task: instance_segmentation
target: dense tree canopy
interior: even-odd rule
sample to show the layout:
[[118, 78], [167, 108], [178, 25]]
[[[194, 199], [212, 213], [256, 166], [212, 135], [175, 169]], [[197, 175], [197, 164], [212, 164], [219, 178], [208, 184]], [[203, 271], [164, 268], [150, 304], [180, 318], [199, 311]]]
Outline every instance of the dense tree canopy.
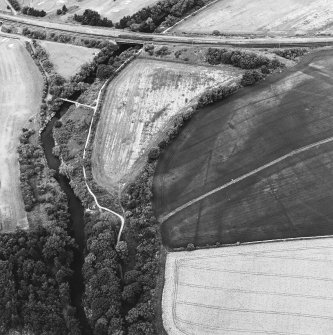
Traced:
[[154, 5], [150, 7], [146, 7], [137, 12], [131, 16], [125, 16], [116, 24], [116, 28], [129, 28], [134, 31], [147, 32], [153, 32], [158, 26], [168, 27], [172, 25], [182, 17], [191, 11], [196, 10], [202, 7], [208, 1], [202, 0], [163, 0], [158, 2]]
[[74, 16], [74, 20], [81, 23], [82, 25], [101, 26], [108, 27], [112, 27], [113, 25], [112, 21], [107, 19], [108, 18], [101, 18], [101, 15], [97, 12], [93, 10], [89, 9], [86, 9], [82, 15], [75, 14]]
[[57, 335], [80, 334], [77, 322], [73, 316], [75, 312], [70, 305], [68, 281], [72, 273], [70, 267], [73, 257], [74, 242], [67, 234], [63, 227], [59, 226], [49, 230], [39, 228], [29, 231], [18, 231], [14, 233], [0, 235], [0, 333], [5, 334], [11, 329], [33, 330], [34, 334], [52, 334]]

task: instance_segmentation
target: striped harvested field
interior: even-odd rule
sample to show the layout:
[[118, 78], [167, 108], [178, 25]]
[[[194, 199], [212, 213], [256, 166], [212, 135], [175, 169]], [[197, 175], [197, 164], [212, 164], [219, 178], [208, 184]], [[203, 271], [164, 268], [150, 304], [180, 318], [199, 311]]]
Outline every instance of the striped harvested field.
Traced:
[[17, 147], [19, 143], [19, 138], [22, 127], [26, 124], [29, 118], [37, 113], [41, 102], [42, 77], [30, 56], [22, 43], [17, 40], [5, 38], [0, 38], [0, 231], [9, 231], [14, 230], [17, 226], [25, 228], [28, 224], [20, 188]]
[[199, 33], [211, 33], [215, 30], [229, 34], [256, 34], [289, 35], [302, 34], [333, 33], [333, 2], [329, 0], [282, 0], [278, 1], [270, 0], [220, 0], [193, 16], [190, 17], [171, 30], [176, 32]]
[[166, 265], [166, 278], [162, 301], [164, 327], [169, 335], [221, 335], [259, 334], [282, 335], [324, 335], [333, 334], [333, 238], [328, 238], [254, 244], [185, 252], [175, 252], [168, 254]]

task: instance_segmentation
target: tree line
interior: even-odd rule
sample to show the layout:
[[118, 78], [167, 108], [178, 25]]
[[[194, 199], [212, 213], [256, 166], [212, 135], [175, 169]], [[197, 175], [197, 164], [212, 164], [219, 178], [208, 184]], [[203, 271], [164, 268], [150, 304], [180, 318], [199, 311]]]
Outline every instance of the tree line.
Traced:
[[46, 16], [46, 12], [43, 10], [38, 10], [31, 7], [26, 6], [22, 8], [22, 13], [26, 15], [38, 17], [42, 17]]
[[20, 178], [24, 203], [27, 211], [36, 210], [29, 220], [29, 231], [16, 230], [16, 232], [0, 235], [0, 334], [7, 334], [11, 330], [16, 330], [20, 332], [32, 332], [37, 335], [48, 334], [79, 335], [80, 331], [76, 315], [76, 311], [71, 302], [69, 281], [72, 275], [71, 265], [73, 260], [73, 254], [76, 247], [74, 240], [69, 236], [69, 230], [70, 224], [66, 196], [61, 190], [55, 179], [52, 171], [48, 169], [41, 146], [30, 139], [34, 136], [34, 130], [23, 128], [19, 148]]
[[82, 15], [75, 14], [74, 16], [74, 20], [82, 24], [83, 25], [99, 26], [108, 27], [112, 27], [113, 25], [112, 21], [106, 18], [101, 18], [101, 15], [96, 11], [90, 9], [86, 9]]
[[21, 7], [20, 3], [16, 0], [8, 0], [8, 1], [15, 10], [18, 11], [22, 8]]
[[151, 6], [145, 7], [134, 14], [130, 16], [124, 16], [119, 22], [115, 24], [115, 27], [120, 29], [129, 28], [133, 31], [148, 32], [146, 33], [154, 32], [158, 27], [165, 28], [171, 26], [181, 19], [184, 16], [193, 11], [197, 10], [205, 5], [209, 1], [203, 0], [162, 0]]

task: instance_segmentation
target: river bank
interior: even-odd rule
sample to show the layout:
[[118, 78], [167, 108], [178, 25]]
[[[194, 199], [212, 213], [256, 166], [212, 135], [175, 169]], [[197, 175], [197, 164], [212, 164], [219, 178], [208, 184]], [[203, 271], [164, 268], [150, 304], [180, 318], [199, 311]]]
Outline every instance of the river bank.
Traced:
[[82, 302], [84, 291], [84, 279], [81, 271], [84, 261], [85, 238], [84, 231], [84, 209], [80, 201], [76, 196], [69, 183], [69, 179], [65, 176], [59, 173], [59, 168], [61, 163], [58, 157], [53, 154], [53, 149], [55, 145], [53, 134], [53, 128], [55, 123], [65, 114], [71, 103], [64, 103], [62, 108], [53, 116], [41, 134], [41, 141], [49, 168], [55, 171], [55, 178], [66, 195], [68, 200], [68, 207], [70, 216], [71, 228], [70, 234], [75, 240], [78, 246], [78, 250], [74, 254], [73, 269], [73, 275], [70, 282], [71, 296], [71, 300], [76, 309], [78, 318], [80, 322], [81, 331], [83, 335], [88, 335], [92, 334], [91, 329], [84, 311]]

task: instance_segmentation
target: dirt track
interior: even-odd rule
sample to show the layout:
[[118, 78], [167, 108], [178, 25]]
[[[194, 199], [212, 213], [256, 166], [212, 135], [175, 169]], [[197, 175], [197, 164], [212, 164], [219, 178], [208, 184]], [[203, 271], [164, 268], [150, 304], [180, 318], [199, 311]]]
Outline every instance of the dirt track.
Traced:
[[[274, 77], [252, 88], [244, 89], [225, 101], [204, 109], [193, 118], [178, 138], [169, 148], [160, 162], [154, 184], [154, 194], [156, 214], [162, 218], [176, 208], [256, 169], [295, 150], [333, 136], [333, 118], [331, 112], [332, 99], [330, 93], [332, 91], [333, 49], [313, 54], [289, 72]], [[289, 237], [333, 234], [333, 210], [329, 204], [333, 197], [332, 185], [333, 149], [332, 143], [327, 143], [320, 146], [291, 157], [211, 195], [177, 213], [164, 222], [162, 230], [165, 244], [172, 247], [185, 246], [189, 243], [202, 244], [219, 242], [228, 243]]]
[[42, 78], [36, 67], [22, 43], [16, 40], [0, 37], [0, 143], [0, 231], [7, 231], [15, 229], [16, 226], [25, 227], [28, 225], [20, 188], [19, 179], [18, 155], [16, 149], [19, 142], [19, 135], [22, 127], [26, 124], [28, 119], [38, 111], [41, 97], [42, 82]]

